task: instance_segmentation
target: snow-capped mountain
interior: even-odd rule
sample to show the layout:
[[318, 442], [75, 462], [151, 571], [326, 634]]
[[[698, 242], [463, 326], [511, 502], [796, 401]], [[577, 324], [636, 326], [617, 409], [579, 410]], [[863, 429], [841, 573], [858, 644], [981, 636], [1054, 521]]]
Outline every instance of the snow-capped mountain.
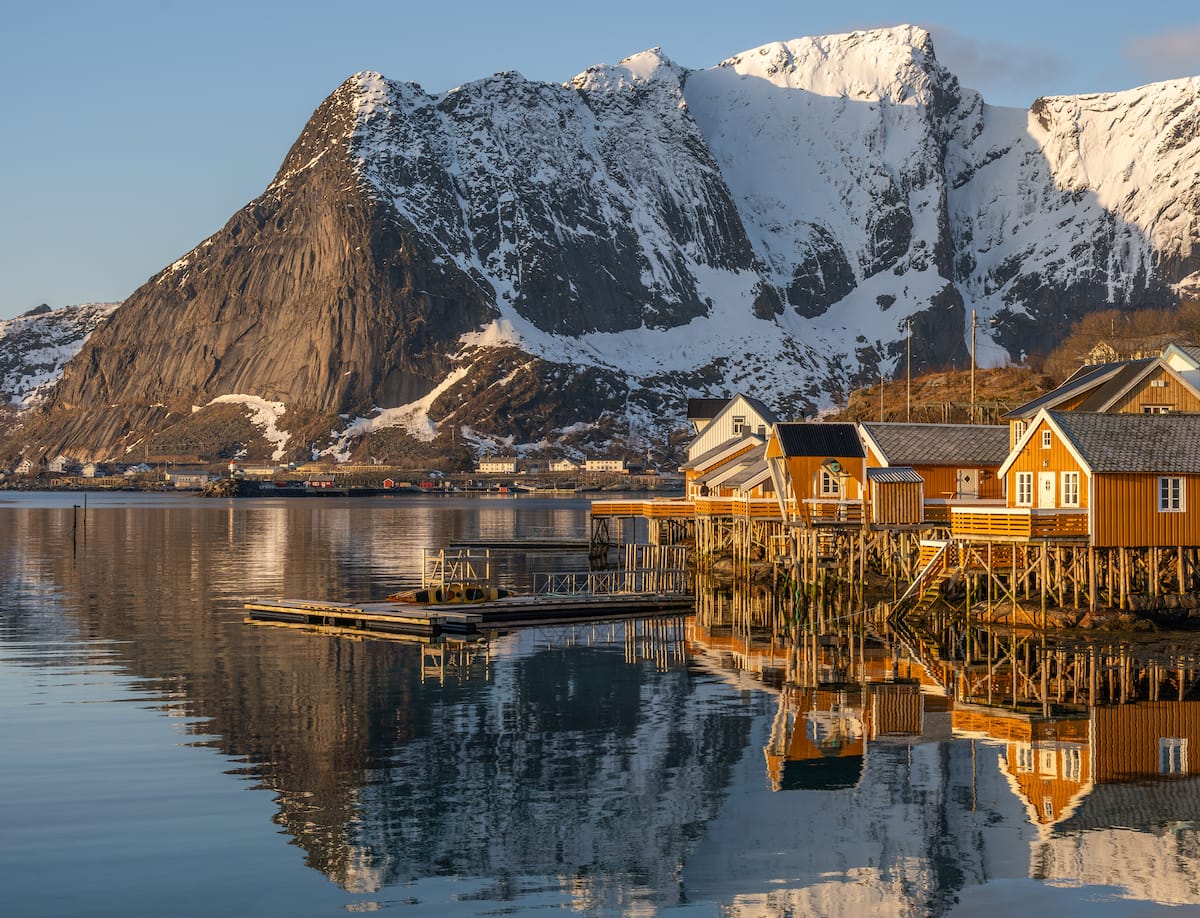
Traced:
[[159, 402], [181, 413], [225, 395], [247, 395], [285, 404], [297, 444], [367, 428], [380, 411], [416, 438], [492, 445], [568, 443], [581, 421], [636, 440], [663, 440], [690, 396], [746, 391], [791, 417], [829, 405], [853, 385], [899, 369], [910, 346], [914, 368], [967, 361], [970, 309], [979, 313], [983, 351], [997, 357], [1047, 350], [1080, 314], [1099, 307], [1164, 305], [1200, 275], [1200, 79], [1179, 80], [1115, 94], [1039, 100], [1030, 111], [990, 107], [938, 62], [926, 31], [905, 27], [768, 44], [697, 72], [678, 67], [657, 49], [587, 71], [563, 85], [532, 82], [508, 71], [437, 95], [366, 72], [347, 79], [315, 112], [268, 189], [216, 234], [138, 289], [70, 367], [38, 432], [46, 449], [109, 450]]
[[67, 362], [78, 353], [90, 335], [118, 307], [118, 303], [89, 303], [52, 310], [49, 306], [41, 306], [13, 319], [0, 320], [0, 403], [22, 409], [33, 407], [40, 403], [60, 377]]

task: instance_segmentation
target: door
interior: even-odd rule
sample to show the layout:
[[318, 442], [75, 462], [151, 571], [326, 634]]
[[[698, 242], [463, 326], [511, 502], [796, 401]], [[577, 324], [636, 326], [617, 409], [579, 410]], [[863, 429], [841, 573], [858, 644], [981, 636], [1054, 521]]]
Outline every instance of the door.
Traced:
[[956, 474], [956, 498], [961, 499], [979, 499], [979, 471], [975, 469], [957, 469]]
[[1056, 476], [1054, 472], [1050, 472], [1038, 471], [1038, 483], [1037, 504], [1038, 508], [1054, 508], [1056, 504], [1055, 481]]

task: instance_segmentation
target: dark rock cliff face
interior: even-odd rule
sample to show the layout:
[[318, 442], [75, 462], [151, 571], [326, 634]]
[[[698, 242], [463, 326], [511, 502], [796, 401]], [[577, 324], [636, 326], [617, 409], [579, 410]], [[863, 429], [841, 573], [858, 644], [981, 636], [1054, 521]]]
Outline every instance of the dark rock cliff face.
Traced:
[[[185, 259], [157, 275], [133, 294], [67, 368], [42, 424], [58, 431], [54, 448], [87, 442], [101, 449], [153, 421], [161, 405], [181, 413], [223, 394], [245, 393], [284, 403], [292, 410], [331, 414], [368, 411], [377, 404], [399, 404], [422, 396], [447, 374], [458, 335], [485, 322], [493, 314], [477, 284], [457, 271], [436, 263], [419, 238], [366, 190], [352, 168], [347, 150], [329, 138], [347, 122], [346, 93], [340, 91], [323, 105], [287, 157], [276, 184]], [[299, 172], [295, 168], [323, 151], [319, 163]]]

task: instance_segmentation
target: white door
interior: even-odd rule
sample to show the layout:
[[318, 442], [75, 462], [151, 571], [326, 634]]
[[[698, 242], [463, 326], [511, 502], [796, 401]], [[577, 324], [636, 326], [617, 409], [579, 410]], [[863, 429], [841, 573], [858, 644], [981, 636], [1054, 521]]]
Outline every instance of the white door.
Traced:
[[1055, 478], [1055, 472], [1040, 472], [1038, 474], [1038, 483], [1037, 504], [1038, 508], [1054, 508], [1056, 505]]
[[956, 474], [956, 498], [961, 499], [979, 499], [979, 471], [975, 469], [957, 469]]

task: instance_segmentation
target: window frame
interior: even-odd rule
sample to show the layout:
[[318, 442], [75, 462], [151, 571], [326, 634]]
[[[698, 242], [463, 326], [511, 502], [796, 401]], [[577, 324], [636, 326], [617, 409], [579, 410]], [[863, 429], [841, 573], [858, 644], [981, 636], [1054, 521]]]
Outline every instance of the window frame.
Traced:
[[1041, 449], [1052, 449], [1053, 441], [1052, 431], [1046, 429], [1041, 432]]
[[819, 469], [819, 475], [818, 496], [822, 498], [834, 498], [841, 499], [843, 494], [840, 477], [833, 474], [827, 469], [823, 467]]
[[1181, 513], [1186, 511], [1186, 488], [1184, 476], [1163, 475], [1158, 477], [1157, 489], [1158, 511], [1164, 513]]
[[1030, 471], [1016, 471], [1014, 485], [1015, 495], [1015, 505], [1019, 507], [1032, 507], [1034, 492], [1034, 473]]
[[1081, 473], [1077, 471], [1062, 471], [1060, 475], [1060, 499], [1062, 507], [1080, 507], [1080, 499]]

